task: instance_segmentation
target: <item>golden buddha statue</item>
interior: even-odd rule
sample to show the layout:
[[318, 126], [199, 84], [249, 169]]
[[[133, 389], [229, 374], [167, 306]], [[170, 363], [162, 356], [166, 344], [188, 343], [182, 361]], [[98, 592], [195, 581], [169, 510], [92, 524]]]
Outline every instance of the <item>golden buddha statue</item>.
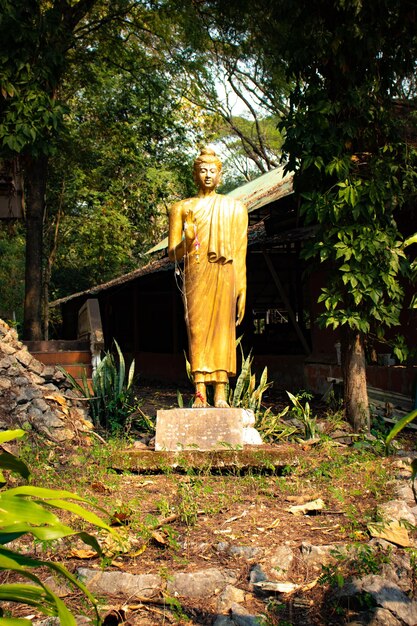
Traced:
[[228, 408], [226, 393], [229, 377], [236, 374], [236, 326], [240, 324], [244, 316], [246, 297], [246, 258], [248, 217], [246, 207], [240, 202], [215, 192], [220, 180], [222, 165], [214, 150], [205, 147], [194, 163], [194, 179], [198, 189], [198, 196], [183, 200], [173, 205], [170, 212], [168, 249], [170, 260], [177, 262], [184, 260], [183, 274], [184, 278], [183, 295], [189, 346], [189, 357], [195, 389], [194, 408], [208, 407], [206, 385], [214, 385], [214, 407]]

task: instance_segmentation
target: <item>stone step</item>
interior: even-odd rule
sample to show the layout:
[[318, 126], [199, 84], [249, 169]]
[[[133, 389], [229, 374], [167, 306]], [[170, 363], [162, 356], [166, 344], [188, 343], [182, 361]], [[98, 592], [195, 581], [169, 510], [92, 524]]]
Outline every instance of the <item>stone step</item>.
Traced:
[[212, 471], [216, 473], [240, 473], [244, 474], [255, 470], [271, 474], [280, 475], [286, 467], [298, 464], [297, 445], [288, 444], [284, 447], [276, 447], [267, 445], [259, 446], [245, 446], [241, 449], [232, 449], [205, 451], [191, 450], [182, 450], [177, 452], [157, 451], [150, 449], [127, 448], [116, 451], [109, 460], [109, 467], [117, 471], [128, 471], [140, 473], [161, 473], [161, 468], [169, 468], [180, 473], [186, 473], [191, 470], [200, 471]]

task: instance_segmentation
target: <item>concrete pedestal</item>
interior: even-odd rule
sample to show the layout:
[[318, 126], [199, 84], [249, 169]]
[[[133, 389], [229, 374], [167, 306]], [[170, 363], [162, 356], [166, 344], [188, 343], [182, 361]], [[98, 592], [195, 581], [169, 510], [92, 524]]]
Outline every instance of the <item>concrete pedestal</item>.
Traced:
[[[219, 409], [215, 408], [187, 409], [158, 410], [157, 414], [155, 444], [155, 451], [202, 450], [224, 450], [230, 447], [241, 447], [246, 443], [262, 444], [262, 442], [258, 434], [251, 426], [254, 420], [245, 409], [233, 408]], [[259, 441], [248, 441], [248, 431], [253, 431], [258, 435]]]

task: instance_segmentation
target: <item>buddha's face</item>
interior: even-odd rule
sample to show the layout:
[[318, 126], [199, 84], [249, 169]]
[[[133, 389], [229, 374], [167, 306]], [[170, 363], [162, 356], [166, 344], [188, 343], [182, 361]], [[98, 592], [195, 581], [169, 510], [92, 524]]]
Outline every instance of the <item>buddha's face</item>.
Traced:
[[215, 163], [209, 163], [201, 162], [197, 167], [195, 174], [195, 179], [197, 184], [199, 188], [207, 191], [211, 191], [215, 189], [218, 185], [220, 180], [220, 171], [218, 167]]

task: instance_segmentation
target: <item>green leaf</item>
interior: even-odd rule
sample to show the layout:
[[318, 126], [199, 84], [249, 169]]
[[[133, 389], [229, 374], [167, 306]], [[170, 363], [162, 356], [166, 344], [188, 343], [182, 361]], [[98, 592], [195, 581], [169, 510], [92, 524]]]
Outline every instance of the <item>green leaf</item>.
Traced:
[[17, 430], [8, 430], [0, 432], [0, 444], [2, 444], [17, 438], [21, 438], [27, 434], [25, 430], [19, 429], [15, 429]]
[[0, 455], [0, 468], [10, 470], [19, 473], [23, 478], [28, 479], [30, 472], [26, 464], [15, 456], [6, 452], [2, 452]]
[[391, 430], [386, 438], [385, 443], [386, 449], [391, 442], [403, 429], [406, 426], [411, 422], [417, 417], [417, 408], [411, 412], [398, 421]]
[[104, 529], [113, 534], [115, 531], [99, 517], [94, 513], [88, 510], [73, 502], [66, 500], [54, 499], [50, 499], [46, 501], [47, 505], [71, 512], [100, 528]]

